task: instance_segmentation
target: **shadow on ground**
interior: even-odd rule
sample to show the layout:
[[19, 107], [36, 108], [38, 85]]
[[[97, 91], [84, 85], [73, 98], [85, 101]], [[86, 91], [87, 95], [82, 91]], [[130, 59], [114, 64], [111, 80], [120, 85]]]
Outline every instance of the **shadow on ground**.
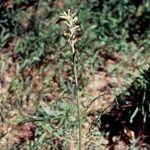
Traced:
[[112, 109], [110, 113], [109, 114], [105, 114], [101, 117], [102, 125], [100, 130], [104, 130], [106, 134], [106, 138], [108, 138], [109, 144], [112, 150], [113, 149], [114, 146], [116, 141], [114, 139], [117, 137], [122, 141], [127, 144], [131, 144], [131, 140], [134, 138], [137, 139], [136, 146], [140, 148], [145, 147], [143, 146], [150, 148], [150, 130], [149, 126], [150, 122], [150, 93], [150, 78], [149, 80], [150, 73], [150, 69], [146, 71], [143, 71], [141, 77], [136, 78], [136, 79], [128, 89], [123, 93], [117, 96], [117, 100], [118, 104], [114, 107]]

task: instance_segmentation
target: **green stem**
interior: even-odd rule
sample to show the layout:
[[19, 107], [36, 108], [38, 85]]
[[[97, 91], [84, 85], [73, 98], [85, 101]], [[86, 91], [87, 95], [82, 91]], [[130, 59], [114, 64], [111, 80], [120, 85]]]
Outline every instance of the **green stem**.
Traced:
[[81, 118], [80, 111], [80, 103], [77, 95], [77, 102], [78, 116], [78, 121], [79, 135], [79, 150], [82, 150], [82, 134], [81, 121], [80, 116]]
[[74, 51], [73, 58], [73, 65], [74, 71], [75, 83], [77, 91], [76, 92], [77, 106], [77, 113], [78, 111], [77, 115], [78, 113], [77, 118], [78, 122], [79, 136], [78, 145], [79, 143], [79, 150], [82, 150], [82, 134], [81, 121], [81, 117], [80, 119], [81, 115], [80, 108], [80, 103], [78, 95], [78, 79], [77, 74], [76, 59], [76, 52], [74, 48], [74, 46], [72, 47], [73, 49], [73, 53]]

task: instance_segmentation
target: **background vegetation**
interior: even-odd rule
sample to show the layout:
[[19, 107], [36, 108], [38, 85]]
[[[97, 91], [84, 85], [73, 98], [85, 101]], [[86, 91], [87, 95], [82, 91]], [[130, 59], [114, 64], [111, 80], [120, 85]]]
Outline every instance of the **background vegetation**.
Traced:
[[56, 23], [62, 11], [69, 9], [77, 15], [78, 19], [78, 23], [81, 29], [78, 34], [79, 39], [75, 46], [78, 51], [78, 60], [77, 62], [79, 86], [79, 97], [81, 104], [81, 110], [85, 112], [82, 121], [82, 130], [83, 134], [82, 143], [83, 149], [95, 150], [104, 149], [126, 149], [150, 149], [150, 132], [148, 126], [150, 122], [150, 79], [150, 70], [149, 66], [150, 58], [150, 4], [149, 0], [106, 0], [70, 0], [1, 0], [0, 3], [0, 149], [4, 150], [25, 149], [29, 150], [62, 149], [77, 149], [77, 143], [78, 139], [77, 134], [78, 130], [77, 113], [75, 102], [71, 100], [75, 93], [74, 78], [71, 64], [72, 60], [70, 47], [66, 42], [64, 35], [64, 27]]

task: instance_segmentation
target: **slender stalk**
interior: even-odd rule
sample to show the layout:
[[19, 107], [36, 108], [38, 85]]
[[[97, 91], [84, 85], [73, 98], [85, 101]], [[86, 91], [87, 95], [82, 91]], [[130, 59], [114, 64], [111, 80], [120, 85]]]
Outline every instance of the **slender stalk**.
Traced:
[[79, 150], [82, 150], [82, 132], [81, 124], [81, 120], [80, 116], [81, 118], [80, 111], [80, 104], [78, 96], [77, 97], [77, 102], [78, 116], [78, 121], [79, 135]]
[[76, 58], [76, 51], [74, 49], [74, 44], [72, 47], [74, 52], [73, 57], [73, 62], [74, 74], [76, 89], [77, 90], [76, 93], [77, 107], [77, 115], [78, 125], [79, 133], [78, 131], [79, 135], [79, 139], [78, 142], [79, 146], [79, 150], [82, 150], [82, 134], [81, 121], [81, 117], [80, 119], [81, 115], [80, 108], [80, 103], [78, 95], [78, 77], [77, 73]]
[[78, 83], [77, 66], [76, 64], [77, 60], [76, 62], [77, 54], [77, 50], [75, 50], [75, 43], [76, 43], [78, 39], [76, 35], [76, 34], [79, 30], [80, 28], [78, 24], [77, 26], [77, 22], [78, 18], [74, 15], [76, 15], [75, 13], [71, 13], [71, 12], [69, 9], [66, 13], [64, 10], [62, 14], [56, 22], [57, 23], [59, 23], [63, 21], [64, 23], [65, 25], [66, 23], [67, 29], [65, 33], [64, 31], [64, 36], [66, 36], [67, 42], [70, 44], [72, 52], [72, 56], [73, 70], [74, 77], [76, 89], [76, 93], [74, 97], [74, 100], [78, 101], [77, 102], [77, 117], [78, 125], [79, 133], [78, 131], [79, 135], [78, 144], [79, 150], [82, 150], [82, 132], [81, 121], [81, 117], [80, 104], [78, 90]]

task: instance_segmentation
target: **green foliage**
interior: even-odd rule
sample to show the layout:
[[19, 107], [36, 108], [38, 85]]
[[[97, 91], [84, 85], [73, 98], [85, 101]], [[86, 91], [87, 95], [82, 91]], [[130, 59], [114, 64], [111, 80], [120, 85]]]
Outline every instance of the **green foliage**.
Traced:
[[0, 40], [0, 44], [1, 48], [4, 47], [8, 40], [9, 36], [9, 32], [7, 32], [7, 31], [3, 26], [1, 29]]
[[[70, 134], [73, 133], [74, 130], [77, 126], [77, 121], [75, 115], [77, 115], [76, 112], [77, 112], [75, 107], [72, 104], [72, 102], [62, 99], [53, 105], [48, 105], [48, 104], [44, 102], [40, 103], [39, 107], [34, 115], [33, 115], [29, 118], [34, 121], [36, 124], [37, 125], [35, 141], [32, 146], [32, 147], [36, 149], [38, 147], [48, 143], [53, 143], [55, 139], [56, 141], [58, 138], [58, 145], [50, 145], [51, 148], [54, 148], [56, 146], [57, 149], [59, 146], [60, 145], [64, 147], [65, 148], [68, 143], [72, 142], [72, 137], [70, 137]], [[62, 138], [62, 142], [61, 139], [59, 142], [59, 138]], [[27, 144], [28, 145], [31, 143]]]
[[[150, 118], [150, 101], [149, 97], [150, 85], [150, 81], [148, 75], [149, 77], [149, 70], [147, 71], [141, 70], [141, 75], [138, 77], [136, 82], [135, 83], [135, 88], [136, 88], [135, 90], [139, 96], [140, 98], [138, 103], [137, 101], [137, 106], [135, 110], [130, 119], [131, 124], [132, 123], [135, 116], [140, 113], [141, 115], [142, 113], [143, 119], [143, 123], [146, 123]], [[137, 88], [137, 92], [136, 90]]]

